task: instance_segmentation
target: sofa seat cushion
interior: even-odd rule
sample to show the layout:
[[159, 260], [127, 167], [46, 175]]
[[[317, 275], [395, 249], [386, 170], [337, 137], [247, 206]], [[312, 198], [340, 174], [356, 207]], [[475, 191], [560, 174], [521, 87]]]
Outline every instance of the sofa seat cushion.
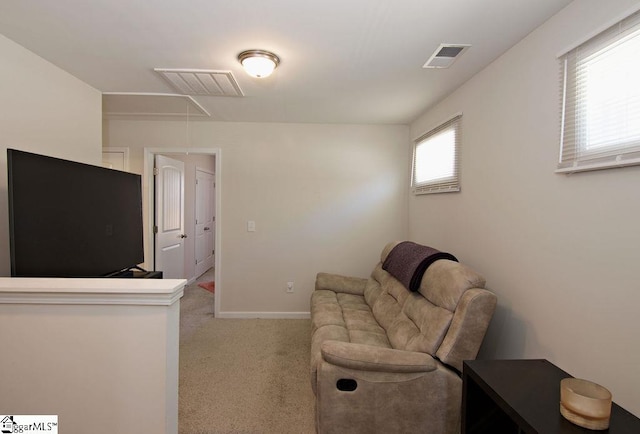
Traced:
[[311, 320], [312, 334], [321, 327], [330, 325], [345, 328], [346, 326], [342, 312], [342, 308], [338, 302], [336, 293], [334, 291], [326, 290], [317, 290], [312, 294], [311, 303], [312, 315]]
[[312, 383], [315, 392], [315, 370], [321, 358], [321, 347], [322, 343], [329, 340], [369, 345], [378, 347], [391, 348], [386, 332], [378, 323], [374, 317], [372, 312], [363, 295], [359, 295], [344, 293], [337, 293], [330, 290], [323, 289], [314, 291], [311, 302], [312, 339], [311, 348]]
[[[328, 290], [316, 290], [312, 297], [312, 332], [315, 340], [316, 332], [325, 327], [332, 326], [333, 334], [338, 338], [332, 340], [342, 340], [346, 338], [348, 342], [372, 345], [390, 348], [386, 332], [378, 323], [374, 317], [364, 297], [360, 295], [338, 293]], [[323, 340], [332, 339], [325, 334], [329, 331], [318, 334]], [[337, 332], [335, 327], [343, 328], [346, 332]]]

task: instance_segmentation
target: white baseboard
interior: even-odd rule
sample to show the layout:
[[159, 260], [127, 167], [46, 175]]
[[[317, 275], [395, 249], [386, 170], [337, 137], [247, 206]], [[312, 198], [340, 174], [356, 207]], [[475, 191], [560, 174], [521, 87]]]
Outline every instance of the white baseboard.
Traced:
[[216, 318], [241, 319], [253, 319], [257, 318], [266, 319], [310, 319], [310, 312], [219, 312]]

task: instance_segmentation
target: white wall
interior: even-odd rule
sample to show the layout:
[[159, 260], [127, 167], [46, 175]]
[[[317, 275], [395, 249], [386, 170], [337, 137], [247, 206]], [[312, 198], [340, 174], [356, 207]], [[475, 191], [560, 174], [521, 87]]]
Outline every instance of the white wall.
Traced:
[[0, 247], [0, 276], [10, 275], [8, 210], [7, 206], [7, 181], [6, 148], [12, 148], [100, 165], [101, 157], [101, 93], [0, 34], [0, 142]]
[[498, 294], [499, 306], [480, 355], [489, 358], [546, 358], [573, 375], [598, 382], [610, 389], [616, 402], [636, 414], [640, 414], [640, 340], [640, 285], [637, 272], [640, 261], [640, 167], [591, 172], [571, 176], [555, 174], [559, 144], [559, 69], [557, 55], [638, 4], [630, 0], [578, 0], [556, 15], [446, 99], [411, 124], [411, 138], [416, 137], [453, 114], [462, 111], [462, 193], [412, 197], [409, 201], [410, 238], [449, 251], [485, 275], [489, 288]]
[[[229, 314], [260, 312], [292, 314], [309, 311], [309, 301], [317, 272], [324, 271], [367, 277], [379, 259], [380, 252], [387, 241], [406, 238], [407, 227], [408, 127], [400, 126], [191, 122], [188, 140], [184, 121], [111, 120], [104, 123], [104, 145], [131, 147], [131, 171], [142, 173], [143, 148], [172, 147], [221, 148], [221, 184], [216, 187], [223, 203], [216, 213], [221, 227], [221, 281], [216, 282], [216, 290], [221, 289], [220, 311]], [[295, 291], [292, 295], [285, 292], [287, 281], [295, 281]], [[247, 220], [256, 221], [256, 232], [246, 232]]]

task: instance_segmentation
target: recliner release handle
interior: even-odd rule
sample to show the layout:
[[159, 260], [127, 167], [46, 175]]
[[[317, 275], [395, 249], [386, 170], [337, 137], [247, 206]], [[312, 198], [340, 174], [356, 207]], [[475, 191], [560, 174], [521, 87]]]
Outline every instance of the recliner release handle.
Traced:
[[354, 392], [357, 388], [357, 384], [356, 380], [352, 379], [339, 379], [336, 384], [337, 389], [341, 391], [350, 392]]

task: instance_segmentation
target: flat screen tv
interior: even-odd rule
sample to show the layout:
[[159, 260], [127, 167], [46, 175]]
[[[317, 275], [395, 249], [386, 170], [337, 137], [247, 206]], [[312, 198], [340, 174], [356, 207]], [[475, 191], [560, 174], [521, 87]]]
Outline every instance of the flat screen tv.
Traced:
[[113, 275], [142, 263], [144, 259], [143, 242], [141, 176], [134, 174], [12, 149], [7, 149], [11, 274], [15, 277], [97, 277]]

